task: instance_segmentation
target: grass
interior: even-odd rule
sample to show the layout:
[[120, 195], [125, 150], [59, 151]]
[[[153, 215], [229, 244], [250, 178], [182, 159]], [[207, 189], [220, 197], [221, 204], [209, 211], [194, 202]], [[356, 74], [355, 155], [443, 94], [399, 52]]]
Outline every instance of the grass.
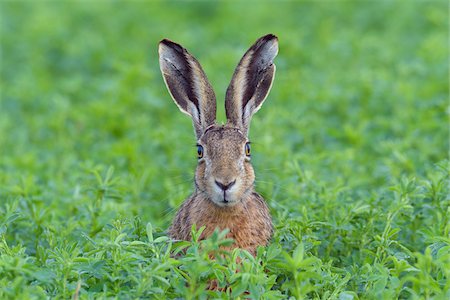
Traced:
[[[80, 298], [164, 298], [343, 299], [448, 299], [450, 295], [448, 72], [448, 6], [446, 2], [266, 2], [261, 6], [251, 2], [98, 2], [0, 2], [1, 37], [0, 198], [0, 299]], [[192, 242], [170, 243], [165, 233], [176, 210], [192, 189], [192, 179], [196, 162], [193, 133], [189, 119], [177, 111], [164, 86], [157, 61], [157, 41], [166, 37], [182, 43], [200, 60], [218, 94], [218, 120], [224, 120], [223, 98], [234, 68], [243, 53], [257, 37], [270, 32], [279, 35], [280, 45], [275, 83], [268, 100], [252, 121], [251, 135], [257, 181], [256, 188], [268, 201], [276, 228], [272, 243], [254, 258], [238, 250], [211, 261], [207, 254], [228, 243], [220, 232], [204, 242], [198, 240], [200, 228], [195, 228]], [[213, 277], [225, 291], [208, 291], [204, 289]]]

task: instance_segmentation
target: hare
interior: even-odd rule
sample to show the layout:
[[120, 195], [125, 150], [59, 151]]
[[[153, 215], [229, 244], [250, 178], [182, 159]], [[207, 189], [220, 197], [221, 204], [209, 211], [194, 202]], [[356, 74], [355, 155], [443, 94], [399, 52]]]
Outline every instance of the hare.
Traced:
[[221, 230], [229, 229], [228, 237], [234, 239], [233, 247], [244, 249], [255, 255], [257, 247], [267, 245], [273, 233], [272, 221], [266, 202], [254, 189], [255, 174], [251, 162], [251, 152], [248, 134], [252, 115], [260, 109], [271, 88], [275, 72], [273, 61], [278, 52], [278, 38], [270, 33], [257, 40], [244, 55], [236, 68], [230, 84], [226, 92], [225, 106], [227, 121], [225, 125], [216, 124], [216, 100], [214, 92], [199, 62], [182, 46], [167, 39], [162, 40], [159, 44], [159, 59], [161, 71], [166, 85], [174, 101], [182, 112], [191, 116], [196, 134], [198, 163], [195, 175], [195, 191], [180, 207], [169, 230], [169, 236], [176, 240], [190, 240], [191, 225], [196, 224], [197, 228], [206, 226], [200, 238], [206, 238], [217, 228]]

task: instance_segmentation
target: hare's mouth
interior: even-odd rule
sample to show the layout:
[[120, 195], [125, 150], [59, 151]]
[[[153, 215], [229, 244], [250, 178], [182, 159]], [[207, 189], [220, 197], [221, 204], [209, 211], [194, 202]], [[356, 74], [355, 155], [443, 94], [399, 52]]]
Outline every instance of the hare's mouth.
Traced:
[[214, 193], [214, 195], [211, 195], [212, 201], [219, 206], [224, 207], [228, 207], [233, 206], [239, 202], [239, 200], [235, 197], [234, 193], [232, 193], [228, 191], [222, 191], [219, 193]]
[[218, 201], [221, 205], [222, 206], [231, 206], [237, 203], [237, 201], [233, 201], [230, 196], [229, 193], [229, 192], [224, 191], [219, 199], [218, 200], [220, 201]]
[[[223, 193], [223, 203], [225, 203], [225, 204], [230, 202], [229, 199], [229, 195], [228, 196], [227, 193], [225, 190]], [[227, 200], [227, 195], [228, 197], [228, 198]]]

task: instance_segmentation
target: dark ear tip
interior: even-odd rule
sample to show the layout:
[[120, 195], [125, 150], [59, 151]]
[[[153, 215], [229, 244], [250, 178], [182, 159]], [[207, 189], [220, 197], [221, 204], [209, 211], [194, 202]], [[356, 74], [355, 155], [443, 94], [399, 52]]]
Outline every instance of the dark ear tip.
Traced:
[[276, 55], [277, 55], [278, 51], [278, 37], [273, 34], [268, 34], [261, 37], [250, 47], [248, 51], [254, 51], [259, 53], [261, 51], [268, 54], [273, 57], [270, 60], [271, 62]]
[[158, 43], [161, 44], [168, 45], [172, 44], [176, 44], [174, 42], [168, 39], [165, 38], [163, 39]]
[[259, 41], [264, 42], [264, 43], [272, 41], [277, 42], [278, 42], [278, 37], [276, 35], [272, 34], [268, 34], [264, 36], [259, 39]]
[[258, 49], [266, 49], [267, 51], [267, 47], [271, 47], [273, 46], [276, 48], [278, 48], [278, 38], [276, 35], [272, 34], [268, 34], [261, 37], [254, 43], [250, 49], [252, 49], [256, 51], [258, 51]]
[[164, 46], [177, 51], [178, 52], [182, 53], [184, 48], [180, 45], [168, 39], [164, 39], [159, 42], [159, 48], [163, 47]]
[[270, 33], [266, 35], [261, 38], [267, 40], [271, 40], [273, 39], [278, 40], [278, 37], [275, 35]]

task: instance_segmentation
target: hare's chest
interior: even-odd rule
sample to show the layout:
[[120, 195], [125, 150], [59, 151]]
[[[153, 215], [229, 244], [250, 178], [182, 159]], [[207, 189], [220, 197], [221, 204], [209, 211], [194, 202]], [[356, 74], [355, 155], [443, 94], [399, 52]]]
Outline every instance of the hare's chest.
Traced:
[[270, 228], [266, 228], [265, 224], [261, 220], [255, 219], [250, 216], [244, 214], [224, 215], [212, 215], [204, 214], [196, 221], [197, 227], [201, 226], [205, 226], [205, 230], [202, 234], [202, 238], [205, 238], [211, 235], [216, 229], [223, 230], [228, 229], [227, 238], [231, 238], [235, 241], [231, 248], [242, 248], [254, 253], [257, 246], [262, 245], [266, 245], [270, 237]]

